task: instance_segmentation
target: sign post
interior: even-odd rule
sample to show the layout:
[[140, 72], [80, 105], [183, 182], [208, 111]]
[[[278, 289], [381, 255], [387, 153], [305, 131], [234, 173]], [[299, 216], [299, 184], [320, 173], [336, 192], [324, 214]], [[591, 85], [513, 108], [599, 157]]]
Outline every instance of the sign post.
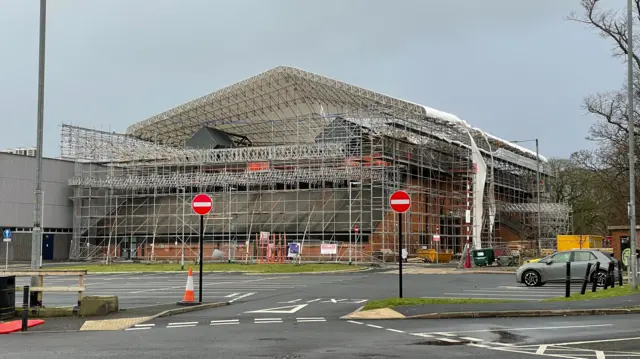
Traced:
[[192, 204], [192, 208], [194, 212], [200, 216], [199, 227], [199, 302], [202, 303], [203, 299], [203, 257], [204, 247], [203, 243], [204, 227], [204, 215], [208, 214], [211, 210], [213, 206], [212, 199], [207, 195], [201, 193], [194, 197]]
[[403, 227], [403, 218], [402, 214], [408, 211], [411, 205], [411, 200], [409, 194], [404, 191], [399, 190], [393, 193], [390, 197], [390, 205], [393, 210], [398, 214], [398, 246], [399, 280], [399, 298], [403, 298], [402, 275], [402, 260], [403, 262], [402, 253]]
[[11, 241], [11, 235], [12, 233], [10, 229], [4, 229], [3, 232], [3, 240], [6, 244], [5, 261], [5, 271], [8, 271], [8, 266], [9, 248], [9, 244]]

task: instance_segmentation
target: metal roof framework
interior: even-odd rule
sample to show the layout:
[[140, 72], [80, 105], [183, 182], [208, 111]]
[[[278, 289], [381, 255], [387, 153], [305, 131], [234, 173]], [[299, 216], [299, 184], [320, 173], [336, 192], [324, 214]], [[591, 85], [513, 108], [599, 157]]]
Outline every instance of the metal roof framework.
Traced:
[[[469, 145], [469, 133], [473, 136], [478, 146], [487, 151], [495, 151], [494, 156], [508, 156], [521, 162], [535, 162], [535, 153], [516, 144], [505, 141], [470, 126], [464, 121], [453, 115], [436, 110], [292, 67], [278, 67], [174, 108], [133, 125], [127, 129], [126, 134], [144, 140], [181, 148], [191, 135], [204, 126], [210, 126], [224, 131], [246, 135], [254, 144], [270, 145], [290, 143], [291, 133], [301, 127], [300, 118], [318, 119], [313, 114], [327, 114], [334, 115], [367, 111], [375, 117], [394, 119], [409, 128], [431, 128], [434, 136], [451, 143]], [[312, 142], [317, 133], [307, 132], [306, 137], [296, 133], [296, 141]], [[268, 135], [275, 127], [282, 134], [278, 137]], [[310, 129], [321, 128], [315, 124]], [[547, 160], [540, 156], [541, 161]]]

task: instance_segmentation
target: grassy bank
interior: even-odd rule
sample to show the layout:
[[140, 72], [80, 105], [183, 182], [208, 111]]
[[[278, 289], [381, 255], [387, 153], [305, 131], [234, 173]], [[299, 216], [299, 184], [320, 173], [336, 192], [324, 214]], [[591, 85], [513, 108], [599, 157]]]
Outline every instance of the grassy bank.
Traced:
[[[304, 273], [326, 271], [355, 270], [360, 267], [332, 263], [324, 264], [249, 264], [227, 263], [204, 263], [204, 271], [238, 272], [261, 273]], [[125, 263], [121, 264], [112, 264], [108, 265], [98, 264], [74, 265], [50, 267], [46, 269], [51, 270], [86, 270], [90, 273], [111, 272], [177, 272], [182, 271], [180, 264], [174, 263], [155, 263], [151, 264], [135, 263]], [[188, 271], [190, 267], [195, 271], [199, 271], [199, 265], [185, 265], [184, 271]]]
[[618, 286], [604, 290], [600, 288], [595, 292], [591, 292], [591, 287], [589, 286], [588, 290], [583, 296], [579, 293], [575, 293], [568, 297], [559, 297], [542, 300], [548, 302], [562, 302], [575, 301], [586, 300], [605, 299], [610, 298], [630, 295], [635, 294], [639, 294], [640, 291], [634, 291], [629, 284], [622, 287]]
[[362, 310], [370, 310], [384, 308], [391, 308], [401, 306], [423, 305], [446, 304], [479, 304], [511, 302], [515, 302], [512, 300], [476, 299], [477, 298], [401, 298], [387, 298], [387, 299], [368, 301]]

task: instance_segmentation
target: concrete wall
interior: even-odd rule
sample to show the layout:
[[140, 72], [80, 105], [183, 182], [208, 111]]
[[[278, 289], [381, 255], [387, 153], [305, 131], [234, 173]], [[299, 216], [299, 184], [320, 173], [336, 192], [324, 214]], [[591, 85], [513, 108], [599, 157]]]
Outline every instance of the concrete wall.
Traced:
[[[31, 228], [33, 224], [33, 205], [34, 199], [36, 159], [32, 157], [0, 153], [0, 166], [3, 170], [0, 176], [0, 227], [16, 227]], [[74, 175], [74, 162], [52, 159], [43, 159], [43, 170], [42, 175], [44, 196], [43, 223], [43, 228], [72, 228], [72, 216], [73, 210], [71, 198], [73, 189], [68, 186], [68, 180]]]

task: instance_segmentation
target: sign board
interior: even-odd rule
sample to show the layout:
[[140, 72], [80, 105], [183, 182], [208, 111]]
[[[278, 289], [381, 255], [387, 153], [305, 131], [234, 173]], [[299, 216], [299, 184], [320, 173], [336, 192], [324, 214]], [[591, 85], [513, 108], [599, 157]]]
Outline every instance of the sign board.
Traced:
[[211, 210], [213, 205], [212, 200], [208, 195], [204, 194], [199, 194], [195, 196], [192, 202], [192, 208], [195, 213], [199, 215], [203, 215], [208, 214]]
[[398, 213], [403, 213], [409, 210], [411, 205], [411, 201], [410, 197], [408, 193], [404, 191], [395, 191], [390, 197], [390, 205], [393, 210]]
[[288, 250], [288, 257], [291, 258], [297, 258], [299, 254], [299, 251], [300, 247], [299, 243], [289, 243]]
[[440, 240], [440, 235], [433, 235], [432, 240], [434, 242], [439, 242]]
[[337, 244], [327, 244], [323, 243], [322, 245], [321, 243], [321, 254], [325, 255], [333, 255], [337, 254]]
[[7, 243], [11, 242], [11, 235], [12, 233], [10, 229], [4, 229], [3, 232], [3, 242]]

